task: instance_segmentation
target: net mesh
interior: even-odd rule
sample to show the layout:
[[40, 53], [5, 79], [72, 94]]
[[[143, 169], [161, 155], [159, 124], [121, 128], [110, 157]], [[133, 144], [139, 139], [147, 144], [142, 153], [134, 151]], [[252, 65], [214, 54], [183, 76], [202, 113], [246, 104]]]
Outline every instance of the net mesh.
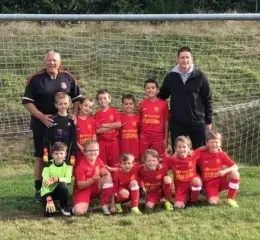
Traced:
[[[213, 92], [215, 119], [214, 124], [216, 129], [225, 135], [223, 147], [236, 161], [254, 164], [260, 164], [259, 144], [260, 140], [260, 75], [259, 71], [260, 49], [259, 44], [260, 34], [259, 29], [260, 23], [252, 21], [232, 21], [210, 22], [200, 21], [178, 22], [125, 22], [90, 22], [60, 25], [54, 22], [48, 23], [13, 22], [0, 25], [0, 131], [1, 136], [8, 136], [9, 142], [11, 141], [10, 136], [18, 136], [29, 131], [29, 114], [21, 105], [26, 79], [35, 72], [44, 67], [44, 54], [49, 50], [53, 49], [59, 51], [62, 56], [62, 65], [77, 76], [82, 93], [94, 97], [97, 90], [101, 88], [106, 88], [111, 92], [113, 105], [120, 108], [121, 97], [125, 93], [133, 93], [139, 101], [143, 96], [143, 82], [150, 77], [156, 77], [161, 85], [166, 74], [175, 64], [177, 49], [183, 46], [188, 46], [192, 49], [196, 65], [208, 75]], [[8, 158], [8, 156], [1, 154], [0, 158]], [[3, 144], [6, 148], [9, 144]]]

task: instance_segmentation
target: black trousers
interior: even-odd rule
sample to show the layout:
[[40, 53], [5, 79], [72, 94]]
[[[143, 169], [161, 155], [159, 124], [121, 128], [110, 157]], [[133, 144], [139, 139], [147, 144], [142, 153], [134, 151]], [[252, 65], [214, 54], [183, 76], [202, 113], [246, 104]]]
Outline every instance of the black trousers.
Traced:
[[[68, 189], [68, 184], [63, 182], [60, 182], [51, 194], [53, 201], [59, 201], [61, 209], [62, 208], [67, 207], [68, 203], [69, 192]], [[47, 195], [42, 196], [42, 201], [45, 215], [49, 215], [48, 211], [47, 213], [46, 211], [46, 207], [47, 203], [46, 198], [51, 195], [49, 194], [45, 194]]]
[[206, 142], [206, 127], [204, 123], [185, 124], [181, 124], [172, 122], [170, 124], [170, 129], [172, 146], [173, 152], [175, 148], [175, 146], [174, 148], [176, 138], [179, 136], [188, 136], [191, 140], [193, 149], [195, 149], [199, 147], [204, 146]]

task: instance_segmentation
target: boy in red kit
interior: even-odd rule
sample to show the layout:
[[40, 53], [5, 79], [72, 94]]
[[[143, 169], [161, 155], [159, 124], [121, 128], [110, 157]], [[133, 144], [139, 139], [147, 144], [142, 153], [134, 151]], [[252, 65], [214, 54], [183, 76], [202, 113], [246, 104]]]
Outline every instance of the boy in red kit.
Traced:
[[208, 202], [212, 205], [216, 205], [219, 201], [219, 196], [220, 192], [224, 190], [228, 190], [227, 203], [232, 207], [239, 207], [235, 199], [237, 192], [239, 188], [240, 176], [238, 171], [238, 167], [235, 163], [225, 152], [219, 151], [222, 142], [221, 136], [218, 132], [214, 131], [210, 131], [207, 135], [207, 151], [200, 151], [200, 157], [198, 163], [202, 172], [203, 185]]
[[140, 102], [139, 106], [141, 127], [140, 134], [140, 156], [142, 156], [146, 149], [151, 148], [157, 150], [160, 156], [164, 155], [166, 149], [168, 145], [168, 137], [169, 115], [168, 104], [163, 100], [157, 98], [158, 88], [158, 84], [156, 80], [152, 79], [147, 79], [149, 80], [145, 81], [144, 87], [147, 98]]
[[120, 202], [125, 202], [131, 200], [131, 211], [133, 214], [140, 215], [142, 214], [139, 209], [138, 207], [139, 203], [139, 188], [138, 184], [136, 180], [131, 180], [132, 174], [132, 169], [134, 165], [134, 160], [135, 162], [134, 156], [131, 154], [122, 154], [120, 160], [120, 168], [113, 176], [114, 189], [115, 193], [114, 196], [114, 200], [116, 204], [116, 210], [119, 214], [123, 212]]
[[89, 114], [92, 112], [92, 108], [94, 104], [93, 100], [87, 97], [80, 99], [79, 110], [80, 108], [79, 114], [77, 118], [76, 128], [77, 132], [77, 145], [78, 149], [77, 153], [76, 164], [77, 164], [79, 160], [83, 157], [84, 153], [84, 148], [83, 146], [86, 141], [91, 140], [96, 140], [96, 126], [94, 118]]
[[139, 156], [140, 158], [139, 149], [139, 139], [140, 121], [140, 117], [134, 113], [135, 107], [135, 99], [133, 95], [131, 94], [127, 94], [122, 97], [123, 114], [122, 112], [120, 116], [121, 120], [121, 128], [119, 132], [119, 143], [120, 155], [124, 154], [125, 153], [130, 153], [134, 155], [135, 161], [135, 162], [139, 162]]
[[84, 152], [85, 154], [84, 159], [81, 159], [75, 170], [75, 180], [73, 194], [73, 210], [72, 210], [75, 215], [82, 215], [87, 213], [88, 209], [91, 199], [101, 196], [101, 203], [102, 209], [105, 215], [110, 215], [109, 205], [113, 192], [113, 184], [112, 179], [103, 162], [99, 157], [98, 159], [99, 151], [99, 144], [95, 141], [91, 140], [84, 143]]
[[196, 163], [199, 157], [199, 152], [196, 151], [192, 152], [191, 146], [191, 142], [189, 138], [184, 136], [178, 136], [175, 142], [175, 152], [174, 156], [170, 157], [165, 157], [163, 161], [167, 164], [169, 168], [171, 168], [174, 176], [175, 194], [174, 207], [179, 209], [184, 208], [190, 198], [190, 202], [196, 203], [199, 197], [200, 191], [202, 188], [202, 182], [200, 178], [196, 172]]
[[119, 163], [119, 150], [118, 139], [119, 129], [121, 126], [120, 116], [118, 110], [109, 106], [111, 102], [111, 98], [107, 89], [102, 89], [97, 92], [97, 99], [100, 106], [100, 110], [96, 112], [95, 117], [97, 129], [97, 137], [100, 149], [100, 157], [108, 166], [113, 167]]
[[174, 209], [171, 203], [172, 199], [172, 182], [171, 178], [167, 174], [169, 168], [165, 165], [159, 163], [160, 157], [157, 151], [153, 149], [147, 149], [144, 154], [144, 165], [136, 165], [133, 170], [133, 176], [132, 178], [138, 181], [143, 181], [147, 193], [146, 198], [146, 208], [149, 210], [154, 209], [155, 205], [159, 203], [163, 196], [166, 198], [165, 205], [166, 210], [171, 211]]

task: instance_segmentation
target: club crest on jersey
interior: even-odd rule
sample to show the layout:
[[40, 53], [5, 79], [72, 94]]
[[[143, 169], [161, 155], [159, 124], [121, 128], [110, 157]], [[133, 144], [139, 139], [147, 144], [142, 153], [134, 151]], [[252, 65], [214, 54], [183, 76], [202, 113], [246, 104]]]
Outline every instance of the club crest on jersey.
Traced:
[[162, 174], [158, 174], [157, 176], [156, 174], [156, 179], [159, 180], [162, 178]]
[[156, 106], [153, 108], [154, 112], [159, 112], [159, 107]]
[[62, 135], [62, 129], [57, 129], [57, 133], [60, 135]]
[[61, 88], [63, 89], [67, 89], [67, 84], [64, 82], [61, 83]]
[[113, 121], [114, 119], [114, 117], [115, 116], [111, 115], [109, 116], [109, 120]]

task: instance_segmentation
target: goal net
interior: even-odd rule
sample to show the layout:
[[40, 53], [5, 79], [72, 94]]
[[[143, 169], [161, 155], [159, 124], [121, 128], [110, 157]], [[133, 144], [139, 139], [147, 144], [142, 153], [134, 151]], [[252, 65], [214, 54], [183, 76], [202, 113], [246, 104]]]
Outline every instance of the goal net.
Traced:
[[[29, 131], [29, 114], [21, 105], [26, 80], [30, 75], [44, 67], [44, 54], [49, 50], [55, 49], [61, 53], [63, 66], [75, 74], [83, 93], [94, 97], [98, 89], [107, 88], [111, 92], [113, 105], [121, 109], [121, 98], [124, 93], [133, 93], [139, 101], [143, 96], [143, 82], [150, 77], [156, 77], [161, 84], [167, 72], [171, 70], [176, 61], [176, 51], [183, 46], [189, 46], [193, 52], [195, 64], [208, 75], [213, 92], [215, 117], [214, 127], [223, 134], [224, 142], [223, 147], [237, 162], [260, 165], [260, 74], [259, 70], [260, 54], [260, 23], [255, 21], [223, 21], [209, 22], [203, 21], [167, 22], [111, 22], [101, 21], [99, 22], [82, 22], [77, 24], [48, 22], [17, 22], [1, 23], [0, 28], [0, 133], [3, 150], [0, 155], [0, 160], [7, 160], [16, 149], [14, 144], [20, 145], [29, 142], [15, 139], [16, 136], [21, 136]], [[8, 142], [6, 142], [3, 136], [7, 136]], [[30, 147], [25, 145], [24, 150]]]

